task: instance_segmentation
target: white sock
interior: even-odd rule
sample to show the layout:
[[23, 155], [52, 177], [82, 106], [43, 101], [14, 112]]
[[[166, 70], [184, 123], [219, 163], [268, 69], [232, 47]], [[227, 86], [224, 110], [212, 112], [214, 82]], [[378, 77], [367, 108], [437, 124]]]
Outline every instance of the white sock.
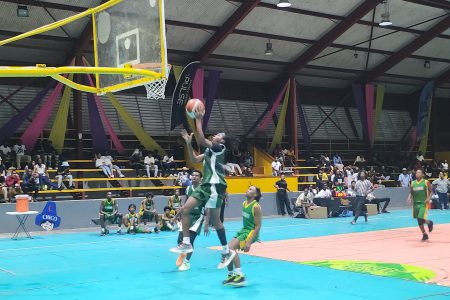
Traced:
[[191, 243], [190, 242], [190, 238], [188, 237], [183, 237], [183, 244], [190, 245]]
[[235, 273], [242, 276], [243, 274], [242, 269], [240, 268], [236, 268], [235, 271]]
[[221, 247], [223, 247], [222, 253], [224, 254], [227, 254], [229, 251], [229, 246], [227, 245]]

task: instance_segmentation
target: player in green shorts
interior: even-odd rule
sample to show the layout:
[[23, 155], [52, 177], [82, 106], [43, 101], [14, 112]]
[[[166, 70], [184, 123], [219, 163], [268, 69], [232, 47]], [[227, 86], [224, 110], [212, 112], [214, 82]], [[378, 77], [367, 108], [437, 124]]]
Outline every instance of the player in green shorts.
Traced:
[[423, 236], [421, 241], [425, 241], [429, 239], [428, 235], [425, 230], [424, 224], [427, 224], [429, 232], [433, 232], [433, 221], [427, 219], [428, 208], [431, 202], [431, 185], [428, 181], [424, 179], [424, 173], [422, 169], [417, 169], [415, 174], [416, 178], [411, 184], [410, 198], [409, 196], [408, 200], [410, 203], [412, 198], [413, 210], [413, 217], [417, 219], [419, 227], [421, 231]]
[[[194, 242], [197, 236], [200, 235], [203, 223], [205, 219], [209, 219], [206, 216], [206, 208], [198, 206], [191, 211], [190, 216], [190, 225], [189, 229], [190, 237], [190, 242], [192, 246], [194, 246]], [[198, 170], [194, 170], [191, 174], [192, 185], [186, 188], [186, 201], [200, 185], [202, 177], [202, 173]], [[181, 253], [178, 258], [176, 262], [176, 266], [179, 267], [178, 271], [186, 271], [190, 269], [190, 259], [193, 253], [194, 252], [186, 253]], [[179, 234], [177, 242], [178, 244], [182, 243], [183, 236], [182, 227], [179, 230]], [[205, 235], [209, 234], [208, 226], [206, 222], [204, 227]]]
[[128, 207], [128, 211], [129, 213], [124, 216], [123, 221], [124, 224], [127, 228], [127, 233], [131, 234], [142, 233], [152, 233], [150, 232], [152, 231], [145, 228], [140, 228], [139, 225], [139, 217], [137, 213], [136, 212], [136, 205], [131, 203]]
[[[261, 193], [260, 189], [254, 186], [250, 186], [246, 194], [246, 201], [244, 201], [242, 205], [243, 227], [229, 243], [229, 248], [237, 252], [237, 250], [243, 250], [244, 252], [248, 252], [254, 242], [258, 240], [262, 222], [262, 215], [261, 208], [259, 204], [259, 201], [261, 197]], [[242, 272], [239, 255], [236, 255], [233, 260], [228, 266], [228, 276], [222, 283], [226, 285], [239, 286], [244, 286], [246, 282], [244, 273]]]
[[236, 254], [235, 251], [229, 249], [224, 227], [220, 219], [220, 211], [227, 187], [223, 166], [225, 163], [225, 133], [220, 133], [215, 135], [208, 139], [205, 138], [202, 128], [203, 124], [203, 115], [200, 113], [196, 113], [196, 124], [194, 132], [196, 140], [198, 145], [206, 148], [204, 154], [197, 155], [193, 149], [192, 144], [192, 134], [189, 134], [185, 131], [182, 132], [182, 136], [185, 141], [190, 158], [195, 163], [203, 162], [203, 177], [202, 182], [199, 186], [188, 199], [181, 209], [182, 217], [183, 238], [182, 243], [176, 247], [171, 249], [172, 252], [181, 253], [189, 253], [194, 250], [190, 242], [189, 228], [191, 223], [190, 218], [191, 211], [196, 207], [203, 206], [209, 210], [210, 217], [213, 223], [223, 248], [221, 261], [218, 266], [219, 269], [224, 268], [230, 263]]
[[177, 215], [180, 210], [182, 205], [181, 201], [180, 192], [179, 188], [174, 191], [174, 195], [169, 197], [168, 201], [168, 205], [171, 209], [175, 211], [175, 215], [176, 213]]
[[100, 219], [101, 231], [101, 235], [105, 235], [109, 233], [108, 229], [106, 227], [106, 223], [108, 222], [112, 224], [118, 224], [119, 227], [116, 234], [121, 234], [122, 216], [118, 211], [118, 206], [116, 201], [112, 197], [112, 193], [108, 192], [106, 196], [107, 198], [101, 202], [99, 214]]
[[140, 206], [139, 215], [140, 219], [143, 221], [144, 225], [145, 228], [147, 224], [147, 221], [152, 222], [150, 221], [154, 220], [156, 224], [153, 232], [160, 233], [159, 216], [155, 207], [154, 201], [153, 198], [154, 197], [153, 193], [150, 192], [146, 194], [146, 195]]

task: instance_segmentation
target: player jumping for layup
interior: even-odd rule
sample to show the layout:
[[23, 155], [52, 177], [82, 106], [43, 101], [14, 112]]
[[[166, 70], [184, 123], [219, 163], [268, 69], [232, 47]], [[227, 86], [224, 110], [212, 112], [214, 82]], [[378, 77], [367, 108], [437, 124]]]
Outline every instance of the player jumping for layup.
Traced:
[[227, 187], [224, 176], [224, 167], [225, 147], [224, 143], [225, 133], [220, 133], [215, 135], [209, 140], [205, 138], [202, 128], [203, 124], [203, 114], [198, 113], [196, 117], [195, 137], [199, 146], [207, 148], [203, 154], [197, 155], [192, 147], [192, 134], [189, 134], [185, 131], [182, 132], [182, 136], [186, 143], [188, 152], [191, 160], [195, 163], [203, 162], [203, 179], [201, 185], [196, 189], [183, 206], [181, 211], [182, 217], [183, 241], [175, 248], [170, 249], [172, 252], [181, 253], [189, 253], [194, 251], [190, 241], [190, 235], [189, 230], [191, 222], [190, 217], [191, 211], [196, 207], [204, 205], [207, 210], [209, 207], [209, 214], [213, 223], [222, 246], [223, 246], [221, 261], [218, 266], [219, 269], [226, 268], [236, 255], [235, 251], [229, 249], [227, 241], [224, 227], [220, 219], [220, 211]]
[[423, 170], [419, 169], [416, 172], [416, 179], [411, 184], [411, 193], [409, 199], [410, 202], [412, 197], [413, 211], [413, 217], [417, 219], [419, 227], [423, 235], [422, 240], [423, 242], [429, 239], [424, 227], [424, 224], [427, 224], [429, 232], [433, 232], [433, 221], [427, 220], [427, 216], [428, 208], [430, 204], [431, 191], [430, 183], [423, 178]]

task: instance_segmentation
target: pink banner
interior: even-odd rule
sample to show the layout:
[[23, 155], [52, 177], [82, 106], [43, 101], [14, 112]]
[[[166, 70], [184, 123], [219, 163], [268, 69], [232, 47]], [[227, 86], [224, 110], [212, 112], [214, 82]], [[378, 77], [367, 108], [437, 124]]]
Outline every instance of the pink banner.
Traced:
[[[39, 136], [42, 132], [45, 125], [49, 119], [53, 109], [61, 93], [63, 87], [63, 83], [58, 83], [53, 92], [49, 95], [47, 99], [41, 108], [33, 119], [32, 123], [30, 124], [21, 137], [21, 141], [25, 146], [28, 151], [31, 151], [34, 147]], [[67, 78], [67, 75], [63, 76]]]
[[289, 80], [288, 80], [283, 88], [278, 95], [270, 111], [269, 111], [261, 122], [257, 129], [259, 131], [263, 131], [272, 119], [273, 116], [280, 104], [282, 100], [288, 86], [289, 82]]
[[[94, 98], [100, 114], [102, 121], [103, 119], [104, 125], [105, 125], [113, 143], [118, 153], [122, 154], [125, 150], [114, 130], [104, 110], [103, 106], [99, 97], [95, 94], [94, 93]], [[91, 86], [95, 86], [91, 77], [91, 75], [87, 74], [87, 78]]]
[[193, 98], [199, 99], [203, 101], [204, 103], [204, 69], [202, 68], [198, 68], [195, 75], [193, 82], [192, 90], [193, 94]]
[[365, 88], [366, 100], [366, 110], [367, 122], [368, 136], [371, 147], [373, 146], [375, 137], [374, 126], [374, 99], [375, 89], [374, 85], [370, 84], [366, 84]]

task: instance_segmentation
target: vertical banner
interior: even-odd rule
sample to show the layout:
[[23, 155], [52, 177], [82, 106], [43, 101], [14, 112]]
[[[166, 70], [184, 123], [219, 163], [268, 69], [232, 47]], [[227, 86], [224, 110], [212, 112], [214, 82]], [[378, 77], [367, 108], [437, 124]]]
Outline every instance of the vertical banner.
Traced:
[[374, 128], [374, 97], [375, 89], [374, 85], [370, 84], [366, 84], [365, 87], [365, 97], [366, 95], [365, 102], [367, 126], [368, 136], [371, 149], [372, 148], [374, 143], [375, 135], [373, 128]]
[[62, 89], [64, 85], [62, 83], [58, 83], [56, 87], [53, 91], [48, 97], [46, 101], [43, 105], [39, 111], [35, 116], [32, 122], [25, 131], [21, 137], [22, 142], [29, 150], [33, 149], [37, 140], [49, 118], [56, 103], [61, 93]]
[[310, 136], [306, 122], [305, 115], [303, 109], [301, 105], [301, 101], [299, 100], [299, 96], [297, 96], [297, 107], [301, 132], [305, 147], [308, 151], [309, 152], [311, 152], [311, 140]]
[[284, 98], [283, 104], [278, 121], [274, 135], [268, 152], [272, 153], [276, 146], [281, 144], [284, 133], [286, 120], [286, 116], [287, 110], [289, 103], [289, 95], [290, 91], [289, 89], [290, 81], [288, 81]]
[[[118, 153], [122, 154], [125, 150], [124, 147], [119, 139], [112, 126], [104, 110], [103, 106], [99, 97], [95, 94], [93, 94], [95, 102], [101, 117], [106, 127], [110, 137]], [[86, 74], [87, 78], [88, 81], [91, 86], [94, 86], [94, 82], [91, 76], [92, 75]], [[86, 60], [85, 63], [86, 65]]]
[[384, 99], [385, 89], [386, 88], [382, 85], [377, 85], [376, 90], [376, 95], [375, 114], [374, 120], [373, 133], [374, 137], [376, 137], [376, 133], [377, 127], [379, 123], [381, 116]]
[[27, 104], [24, 108], [20, 110], [20, 112], [7, 122], [0, 130], [0, 143], [10, 138], [15, 132], [25, 121], [28, 117], [39, 105], [51, 89], [55, 87], [57, 81], [51, 80], [47, 87], [39, 92], [30, 103]]
[[280, 104], [283, 98], [283, 96], [286, 92], [287, 88], [289, 84], [289, 80], [288, 80], [278, 95], [276, 99], [271, 108], [265, 116], [259, 125], [257, 129], [257, 131], [262, 131], [265, 129], [272, 119], [272, 118]]
[[170, 130], [174, 129], [179, 125], [183, 124], [186, 129], [190, 128], [189, 127], [186, 116], [185, 106], [190, 97], [194, 77], [199, 66], [200, 62], [196, 61], [187, 65], [183, 70], [178, 81], [173, 94], [170, 126]]
[[95, 153], [100, 153], [104, 154], [108, 149], [108, 142], [107, 138], [101, 119], [93, 94], [87, 92], [87, 100], [89, 117], [90, 125], [90, 129], [92, 136], [92, 146]]
[[418, 122], [416, 127], [417, 133], [417, 138], [420, 142], [418, 150], [425, 156], [427, 147], [428, 138], [432, 104], [433, 92], [434, 82], [430, 82], [426, 84], [421, 93], [419, 101], [419, 105]]
[[368, 140], [367, 120], [364, 99], [364, 95], [362, 87], [360, 84], [352, 84], [352, 87], [356, 106], [359, 112], [361, 123], [363, 128], [363, 132], [364, 138]]
[[[59, 106], [50, 134], [49, 139], [57, 152], [61, 154], [64, 148], [64, 143], [67, 126], [68, 115], [69, 111], [71, 97], [72, 87], [66, 86], [63, 93], [62, 99]], [[73, 80], [73, 74], [69, 74], [69, 80]]]
[[152, 137], [148, 135], [145, 131], [133, 117], [126, 110], [112, 93], [106, 93], [107, 96], [114, 107], [122, 119], [145, 148], [147, 150], [158, 150], [159, 154], [165, 154], [166, 152]]
[[172, 68], [174, 72], [174, 75], [177, 83], [179, 81], [183, 68], [182, 66], [175, 66], [175, 64]]
[[215, 99], [217, 95], [220, 79], [222, 72], [223, 71], [209, 70], [208, 73], [207, 87], [206, 91], [205, 104], [205, 113], [203, 121], [203, 129], [205, 132], [211, 115], [211, 114]]
[[[298, 123], [297, 100], [297, 87], [295, 79], [292, 78], [290, 84], [290, 99], [291, 97], [289, 104], [290, 118], [291, 122], [289, 125], [291, 128], [291, 139], [290, 143], [294, 150], [295, 156], [297, 160], [299, 155], [298, 146]], [[297, 163], [296, 161], [293, 163]]]
[[192, 87], [192, 92], [193, 98], [199, 99], [204, 102], [204, 69], [202, 68], [198, 68], [196, 71], [193, 82]]

